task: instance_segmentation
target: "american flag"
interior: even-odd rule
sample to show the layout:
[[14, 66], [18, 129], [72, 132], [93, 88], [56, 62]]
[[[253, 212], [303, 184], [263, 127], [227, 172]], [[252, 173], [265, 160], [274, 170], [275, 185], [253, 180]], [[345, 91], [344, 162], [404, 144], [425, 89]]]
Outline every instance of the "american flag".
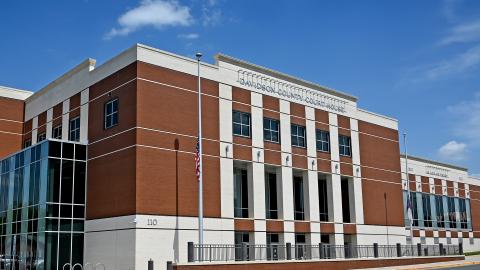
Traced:
[[197, 140], [195, 155], [195, 168], [197, 179], [198, 182], [200, 179], [200, 169], [201, 171], [200, 164], [200, 147], [199, 140]]

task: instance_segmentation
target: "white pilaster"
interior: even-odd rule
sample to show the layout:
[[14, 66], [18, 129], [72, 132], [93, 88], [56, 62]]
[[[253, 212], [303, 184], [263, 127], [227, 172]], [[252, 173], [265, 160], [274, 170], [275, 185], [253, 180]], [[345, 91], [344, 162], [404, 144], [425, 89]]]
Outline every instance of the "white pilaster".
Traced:
[[[281, 148], [282, 154], [281, 158], [282, 168], [281, 167], [282, 173], [281, 172], [282, 180], [282, 201], [283, 219], [286, 221], [294, 221], [293, 189], [293, 173], [292, 171], [291, 138], [290, 103], [288, 101], [280, 100], [280, 124]], [[291, 240], [289, 236], [285, 235], [285, 241], [287, 242]]]
[[[338, 119], [336, 114], [330, 113], [329, 113], [330, 133], [330, 140], [331, 160], [334, 161], [339, 161], [339, 154], [338, 133]], [[334, 166], [331, 167], [334, 168]]]
[[81, 96], [80, 119], [80, 142], [84, 143], [88, 143], [88, 122], [89, 102], [89, 87], [81, 92]]
[[252, 162], [252, 174], [253, 180], [252, 182], [253, 186], [252, 190], [253, 198], [253, 219], [266, 219], [265, 198], [265, 173], [263, 161], [258, 162]]
[[[317, 162], [316, 137], [315, 114], [314, 108], [309, 107], [305, 107], [306, 125], [306, 134], [308, 162], [308, 166], [307, 179], [305, 179], [308, 184], [308, 201], [309, 211], [308, 216], [310, 221], [316, 222], [320, 220], [319, 215], [319, 205], [318, 182]], [[312, 243], [318, 243], [317, 236], [312, 234]], [[318, 238], [320, 237], [318, 234]]]
[[225, 218], [234, 218], [234, 207], [233, 164], [233, 148], [232, 144], [233, 140], [232, 129], [232, 87], [228, 85], [220, 84], [219, 89], [219, 114], [220, 136], [220, 161], [221, 203], [221, 216]]
[[290, 167], [282, 166], [282, 197], [283, 195], [282, 201], [283, 219], [286, 221], [290, 221], [294, 220], [293, 187], [292, 172], [292, 168]]
[[47, 110], [46, 123], [46, 138], [48, 139], [52, 137], [53, 115], [53, 108], [51, 108]]
[[62, 103], [62, 140], [68, 140], [69, 138], [69, 118], [70, 104], [70, 100], [68, 99]]
[[32, 145], [33, 145], [37, 143], [38, 127], [38, 116], [37, 116], [32, 119], [32, 141], [31, 139]]
[[361, 176], [360, 155], [359, 132], [358, 131], [358, 120], [356, 119], [350, 118], [351, 135], [352, 151], [353, 175], [354, 175], [353, 182], [353, 202], [354, 200], [353, 209], [353, 214], [355, 223], [360, 224], [364, 224], [363, 199], [362, 180]]
[[263, 148], [264, 144], [263, 135], [263, 108], [262, 110], [263, 104], [262, 95], [258, 93], [251, 92], [251, 108], [252, 138], [252, 146], [255, 148]]

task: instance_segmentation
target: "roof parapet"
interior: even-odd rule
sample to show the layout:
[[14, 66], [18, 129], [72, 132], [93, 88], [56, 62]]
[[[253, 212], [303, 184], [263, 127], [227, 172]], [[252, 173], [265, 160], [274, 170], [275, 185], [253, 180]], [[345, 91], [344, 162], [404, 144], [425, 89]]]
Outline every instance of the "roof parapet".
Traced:
[[2, 97], [20, 100], [25, 100], [33, 94], [33, 92], [19, 89], [4, 86], [0, 86], [0, 97]]
[[95, 68], [96, 60], [91, 58], [88, 58], [82, 62], [59, 77], [38, 91], [37, 91], [26, 100], [29, 101], [42, 94], [52, 88], [53, 88], [64, 81], [70, 78], [77, 73], [81, 71], [86, 70], [89, 72], [93, 70]]
[[[410, 155], [408, 155], [408, 159], [426, 163], [429, 163], [434, 165], [446, 167], [452, 169], [464, 171], [464, 172], [468, 172], [468, 168], [461, 167], [456, 165], [445, 163], [427, 159]], [[405, 159], [405, 154], [403, 153], [399, 156], [401, 156], [401, 158]]]
[[218, 67], [220, 61], [243, 67], [266, 75], [284, 80], [296, 84], [313, 89], [321, 91], [334, 96], [349, 100], [353, 102], [357, 102], [358, 98], [354, 96], [345, 93], [313, 82], [308, 81], [277, 71], [242, 60], [221, 53], [215, 54], [215, 63]]

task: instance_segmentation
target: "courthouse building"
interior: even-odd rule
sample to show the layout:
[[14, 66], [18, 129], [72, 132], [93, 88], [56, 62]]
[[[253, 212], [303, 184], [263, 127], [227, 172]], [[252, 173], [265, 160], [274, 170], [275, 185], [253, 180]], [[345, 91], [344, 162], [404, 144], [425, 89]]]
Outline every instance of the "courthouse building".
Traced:
[[[66, 264], [102, 264], [107, 269], [147, 269], [147, 261], [152, 258], [157, 269], [164, 269], [166, 261], [188, 264], [188, 242], [198, 243], [198, 184], [195, 171], [195, 157], [198, 132], [197, 61], [142, 45], [135, 45], [99, 66], [89, 58], [35, 93], [0, 86], [0, 254], [6, 269], [61, 269]], [[462, 245], [465, 251], [480, 250], [480, 180], [470, 176], [465, 168], [414, 157], [408, 159], [408, 182], [405, 171], [405, 157], [401, 155], [397, 120], [358, 108], [356, 97], [345, 93], [218, 53], [214, 65], [201, 62], [203, 134], [204, 244], [297, 245], [331, 244], [336, 245], [403, 245], [420, 243], [426, 245]], [[411, 190], [413, 223], [408, 218], [407, 199]]]

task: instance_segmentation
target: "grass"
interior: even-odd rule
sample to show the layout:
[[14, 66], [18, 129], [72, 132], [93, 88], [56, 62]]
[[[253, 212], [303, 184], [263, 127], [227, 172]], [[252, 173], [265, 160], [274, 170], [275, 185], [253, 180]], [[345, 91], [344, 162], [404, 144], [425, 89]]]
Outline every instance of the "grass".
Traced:
[[480, 255], [480, 251], [475, 251], [473, 252], [465, 252], [464, 254], [465, 256], [469, 256]]

